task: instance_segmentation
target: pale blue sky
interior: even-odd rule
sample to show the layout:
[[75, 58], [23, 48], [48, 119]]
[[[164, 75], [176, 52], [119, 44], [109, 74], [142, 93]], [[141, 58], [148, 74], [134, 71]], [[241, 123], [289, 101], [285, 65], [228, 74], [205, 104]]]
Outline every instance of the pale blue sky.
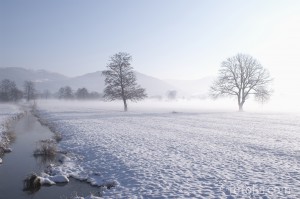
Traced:
[[134, 0], [106, 0], [89, 1], [77, 0], [18, 0], [0, 0], [0, 67], [23, 67], [33, 69], [43, 69], [61, 73], [69, 76], [73, 76], [105, 69], [109, 56], [120, 51], [129, 52], [133, 57], [133, 67], [140, 72], [164, 79], [195, 79], [210, 75], [216, 75], [221, 62], [228, 57], [240, 52], [250, 54], [258, 59], [276, 77], [282, 78], [282, 81], [289, 79], [290, 75], [296, 79], [295, 72], [299, 74], [300, 62], [300, 1], [294, 0], [208, 0], [204, 1], [198, 0]]

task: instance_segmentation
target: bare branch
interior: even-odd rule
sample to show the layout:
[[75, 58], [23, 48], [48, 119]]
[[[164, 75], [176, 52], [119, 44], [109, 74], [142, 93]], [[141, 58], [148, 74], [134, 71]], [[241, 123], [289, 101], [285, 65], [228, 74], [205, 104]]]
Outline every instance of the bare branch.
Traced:
[[124, 110], [127, 111], [127, 99], [135, 102], [143, 99], [147, 97], [146, 92], [145, 94], [145, 89], [141, 88], [136, 82], [136, 77], [134, 73], [130, 63], [133, 58], [127, 53], [120, 52], [114, 55], [110, 58], [110, 62], [107, 65], [108, 70], [101, 72], [105, 77], [105, 84], [106, 86], [104, 90], [104, 98], [109, 101], [121, 99], [124, 103]]
[[226, 61], [222, 62], [218, 78], [213, 84], [210, 91], [210, 95], [214, 98], [217, 98], [223, 96], [236, 96], [238, 100], [238, 104], [241, 111], [245, 102], [249, 95], [254, 94], [257, 98], [265, 100], [269, 98], [272, 92], [270, 92], [269, 85], [272, 80], [267, 70], [263, 68], [259, 62], [250, 55], [238, 54], [235, 56], [227, 59]]

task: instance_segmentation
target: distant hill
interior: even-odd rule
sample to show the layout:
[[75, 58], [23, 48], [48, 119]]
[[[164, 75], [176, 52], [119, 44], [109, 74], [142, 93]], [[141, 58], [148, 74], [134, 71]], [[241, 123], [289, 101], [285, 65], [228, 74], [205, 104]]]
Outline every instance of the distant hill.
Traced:
[[43, 70], [31, 70], [22, 68], [14, 67], [9, 67], [7, 68], [0, 68], [0, 80], [5, 79], [10, 79], [15, 81], [17, 85], [23, 85], [24, 81], [28, 80], [32, 80], [36, 82], [58, 81], [61, 81], [67, 79], [67, 77], [63, 75], [56, 73], [50, 72]]
[[[104, 89], [104, 76], [101, 75], [101, 71], [85, 74], [81, 76], [73, 77], [68, 77], [60, 74], [47, 71], [43, 70], [31, 70], [22, 68], [12, 67], [6, 68], [0, 68], [0, 80], [9, 79], [15, 81], [18, 87], [21, 89], [23, 88], [24, 81], [30, 80], [36, 83], [37, 90], [41, 91], [48, 90], [53, 93], [58, 91], [59, 88], [63, 86], [70, 86], [74, 90], [84, 87], [91, 91], [96, 91], [102, 93]], [[165, 96], [168, 91], [172, 90], [176, 90], [179, 96], [205, 96], [211, 83], [213, 78], [209, 77], [197, 80], [163, 80], [153, 77], [137, 72], [135, 71], [138, 83], [145, 89], [149, 97], [154, 96]]]
[[[104, 76], [101, 75], [101, 71], [86, 74], [81, 76], [73, 77], [69, 77], [56, 73], [50, 72], [43, 70], [31, 70], [22, 68], [12, 67], [6, 68], [0, 68], [0, 80], [9, 79], [15, 81], [17, 85], [20, 89], [23, 88], [24, 81], [30, 80], [36, 83], [37, 90], [42, 91], [47, 89], [51, 92], [56, 92], [60, 87], [65, 86], [69, 86], [76, 91], [79, 88], [85, 87], [91, 91], [96, 91], [102, 93], [104, 89]], [[136, 72], [137, 80], [140, 85], [145, 88], [149, 96], [161, 95], [165, 95], [169, 90], [177, 90], [177, 88], [167, 83], [162, 80]]]
[[173, 86], [179, 88], [177, 89], [184, 90], [189, 96], [200, 97], [207, 97], [207, 93], [209, 92], [209, 89], [213, 82], [215, 78], [216, 77], [210, 76], [199, 79], [193, 80], [164, 80], [168, 83]]

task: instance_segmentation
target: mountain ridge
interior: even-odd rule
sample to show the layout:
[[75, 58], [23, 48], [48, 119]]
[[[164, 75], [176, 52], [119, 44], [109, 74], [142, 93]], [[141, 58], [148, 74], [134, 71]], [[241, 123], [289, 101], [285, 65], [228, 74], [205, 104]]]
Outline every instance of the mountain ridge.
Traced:
[[[20, 67], [0, 67], [0, 80], [6, 79], [10, 79], [16, 82], [17, 86], [22, 89], [24, 81], [30, 80], [36, 83], [36, 88], [41, 92], [48, 89], [51, 93], [58, 91], [59, 87], [68, 86], [75, 90], [84, 87], [91, 91], [96, 91], [102, 93], [105, 85], [104, 80], [105, 77], [101, 75], [102, 71], [96, 71], [73, 77], [69, 77], [55, 72], [44, 70], [37, 70], [27, 69]], [[176, 90], [179, 96], [191, 96], [199, 93], [202, 95], [206, 92], [207, 82], [201, 86], [198, 83], [204, 82], [204, 78], [196, 80], [164, 80], [135, 71], [138, 83], [141, 87], [145, 88], [147, 93], [149, 97], [158, 96], [165, 96], [169, 90]]]

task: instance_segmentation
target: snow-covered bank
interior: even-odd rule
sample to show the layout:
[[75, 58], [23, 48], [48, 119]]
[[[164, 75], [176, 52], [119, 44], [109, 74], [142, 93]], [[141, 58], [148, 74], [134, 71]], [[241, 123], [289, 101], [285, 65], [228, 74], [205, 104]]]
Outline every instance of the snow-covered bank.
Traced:
[[[22, 112], [16, 105], [10, 104], [0, 104], [0, 147], [6, 147], [10, 140], [9, 139], [5, 134], [7, 131], [12, 122], [17, 119], [17, 118]], [[0, 161], [1, 163], [2, 161], [2, 160]], [[11, 149], [6, 149], [9, 150]]]
[[104, 191], [104, 197], [114, 197], [131, 198], [135, 196], [139, 198], [184, 198], [188, 197], [209, 198], [225, 198], [229, 196], [247, 198], [252, 194], [267, 198], [300, 198], [300, 168], [300, 114], [294, 114], [219, 112], [179, 112], [179, 113], [147, 111], [140, 109], [133, 112], [111, 111], [101, 103], [97, 104], [78, 103], [68, 102], [67, 104], [59, 102], [55, 103], [38, 102], [39, 116], [53, 128], [62, 133], [63, 139], [59, 144], [62, 149], [70, 152], [74, 155], [61, 166], [53, 168], [53, 173], [83, 179], [95, 185], [117, 186], [113, 189]]

